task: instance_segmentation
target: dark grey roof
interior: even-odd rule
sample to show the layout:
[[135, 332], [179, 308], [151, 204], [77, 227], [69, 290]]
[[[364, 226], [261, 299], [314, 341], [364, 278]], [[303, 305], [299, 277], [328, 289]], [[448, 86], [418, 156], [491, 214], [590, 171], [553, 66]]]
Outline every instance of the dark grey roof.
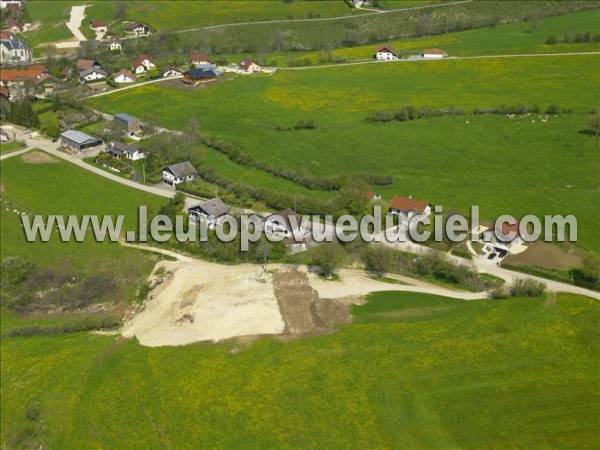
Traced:
[[229, 206], [224, 203], [221, 199], [217, 197], [198, 204], [191, 207], [188, 211], [204, 211], [207, 215], [217, 217], [227, 214], [229, 210]]
[[110, 141], [107, 146], [106, 150], [109, 151], [120, 154], [123, 153], [127, 153], [128, 155], [132, 155], [141, 150], [139, 146], [134, 144], [128, 144], [122, 143], [118, 141]]
[[[290, 232], [300, 227], [302, 222], [302, 216], [297, 213], [291, 208], [288, 208], [273, 214], [267, 217], [267, 221], [274, 221], [279, 222], [283, 221], [283, 223]], [[290, 217], [295, 217], [295, 224], [292, 224]]]
[[21, 41], [17, 39], [10, 39], [8, 40], [2, 40], [1, 39], [0, 44], [4, 46], [9, 50], [18, 49], [23, 50], [27, 50], [27, 46]]
[[102, 140], [95, 138], [80, 131], [74, 130], [67, 130], [61, 134], [61, 137], [81, 145], [86, 144], [93, 143], [95, 142], [100, 143]]
[[114, 118], [122, 121], [128, 124], [134, 122], [138, 121], [138, 119], [125, 113], [114, 114]]
[[85, 77], [85, 76], [94, 72], [96, 72], [104, 76], [105, 77], [108, 75], [107, 72], [101, 69], [90, 68], [90, 69], [85, 70], [80, 72], [80, 77]]
[[167, 166], [162, 169], [163, 171], [168, 170], [174, 175], [178, 178], [183, 178], [192, 175], [197, 175], [197, 172], [190, 162], [187, 161]]
[[201, 68], [196, 68], [191, 70], [186, 73], [191, 79], [196, 80], [215, 78], [219, 75], [218, 72], [213, 69], [209, 68], [205, 68], [199, 67]]

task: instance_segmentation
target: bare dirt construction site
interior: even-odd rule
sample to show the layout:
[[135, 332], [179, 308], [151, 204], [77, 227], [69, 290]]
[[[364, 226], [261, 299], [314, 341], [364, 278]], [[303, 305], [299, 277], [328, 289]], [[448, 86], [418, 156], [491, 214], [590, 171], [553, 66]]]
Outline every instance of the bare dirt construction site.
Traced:
[[340, 324], [350, 322], [350, 304], [362, 302], [358, 296], [346, 296], [335, 299], [321, 299], [316, 289], [311, 286], [308, 272], [284, 266], [273, 267], [266, 274], [261, 267], [253, 265], [227, 266], [184, 257], [176, 261], [160, 261], [149, 280], [152, 289], [143, 307], [126, 320], [122, 333], [126, 337], [136, 337], [143, 346], [183, 345], [201, 341], [219, 341], [236, 337], [271, 335], [291, 336], [304, 334], [328, 332]]

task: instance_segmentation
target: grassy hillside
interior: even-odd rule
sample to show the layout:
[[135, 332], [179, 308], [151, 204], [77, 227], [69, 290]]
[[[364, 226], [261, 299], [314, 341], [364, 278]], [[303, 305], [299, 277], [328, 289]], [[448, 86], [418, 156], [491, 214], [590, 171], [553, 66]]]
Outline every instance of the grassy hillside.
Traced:
[[573, 296], [559, 296], [555, 302], [542, 299], [466, 302], [416, 294], [382, 293], [371, 296], [369, 304], [355, 309], [355, 322], [333, 334], [285, 342], [264, 339], [249, 345], [230, 343], [144, 349], [134, 341], [123, 342], [114, 337], [74, 334], [57, 337], [2, 338], [2, 441], [8, 447], [36, 446], [68, 448], [111, 447], [143, 448], [163, 446], [171, 448], [204, 447], [222, 448], [345, 447], [476, 448], [593, 448], [599, 437], [597, 418], [600, 406], [598, 391], [598, 306], [594, 301]]
[[[500, 214], [575, 214], [579, 220], [579, 242], [586, 249], [598, 249], [597, 219], [592, 206], [598, 191], [597, 175], [600, 165], [595, 138], [581, 133], [590, 117], [586, 112], [594, 103], [594, 89], [590, 84], [590, 74], [597, 70], [597, 56], [464, 60], [371, 65], [298, 71], [281, 71], [274, 76], [241, 78], [190, 92], [156, 86], [147, 86], [91, 100], [91, 105], [111, 113], [124, 111], [143, 118], [153, 109], [166, 127], [184, 129], [189, 117], [196, 117], [203, 131], [236, 143], [245, 151], [278, 167], [289, 168], [319, 176], [364, 172], [393, 175], [394, 184], [381, 190], [386, 197], [396, 194], [411, 195], [466, 212], [471, 204], [481, 205], [483, 217], [494, 218]], [[475, 108], [536, 103], [542, 110], [555, 103], [575, 111], [542, 122], [537, 115], [512, 120], [502, 116], [469, 116], [434, 118], [401, 123], [373, 124], [365, 121], [368, 114], [380, 110], [394, 111], [408, 105], [433, 108], [462, 107], [470, 111]], [[277, 131], [277, 126], [290, 127], [298, 121], [312, 119], [318, 127], [314, 130]], [[219, 166], [212, 157], [205, 156], [205, 164]]]
[[155, 256], [122, 247], [115, 243], [98, 243], [89, 234], [84, 242], [60, 242], [58, 233], [54, 233], [49, 243], [26, 243], [20, 217], [13, 209], [30, 214], [72, 214], [125, 215], [125, 227], [132, 230], [137, 224], [137, 206], [147, 204], [150, 213], [156, 213], [161, 205], [165, 203], [164, 199], [127, 188], [75, 167], [69, 163], [56, 160], [51, 163], [33, 164], [25, 162], [20, 155], [1, 162], [2, 207], [0, 259], [16, 256], [35, 264], [42, 269], [50, 269], [83, 276], [92, 275], [111, 276], [126, 289], [127, 295], [132, 295], [140, 284], [147, 276], [156, 262]]
[[[412, 54], [419, 54], [423, 48], [442, 48], [451, 56], [466, 56], [508, 54], [551, 53], [600, 51], [600, 42], [580, 43], [565, 43], [553, 45], [546, 45], [546, 41], [550, 35], [561, 36], [582, 33], [600, 34], [600, 10], [592, 10], [545, 18], [535, 22], [521, 22], [421, 38], [408, 38], [390, 41], [389, 45], [398, 52], [403, 52], [404, 56]], [[270, 53], [266, 55], [257, 55], [270, 64], [275, 63], [279, 66], [286, 66], [298, 61], [308, 61], [312, 64], [327, 63], [334, 61], [368, 60], [372, 58], [379, 44], [334, 49], [330, 52], [296, 52]], [[244, 55], [231, 55], [230, 60], [236, 60]]]

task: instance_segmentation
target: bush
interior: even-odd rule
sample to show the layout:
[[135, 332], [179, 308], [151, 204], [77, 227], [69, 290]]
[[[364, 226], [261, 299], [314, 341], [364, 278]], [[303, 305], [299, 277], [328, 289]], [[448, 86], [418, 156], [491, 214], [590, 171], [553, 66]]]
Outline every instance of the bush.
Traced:
[[545, 113], [548, 114], [555, 115], [560, 114], [561, 110], [560, 106], [556, 104], [552, 104], [546, 109]]
[[525, 279], [515, 279], [509, 289], [510, 295], [513, 297], [537, 297], [541, 296], [545, 292], [546, 288], [545, 284], [529, 278]]
[[385, 123], [390, 122], [392, 121], [394, 117], [389, 112], [383, 111], [378, 111], [374, 113], [367, 117], [367, 121], [369, 122], [378, 123]]
[[550, 35], [546, 40], [546, 45], [555, 45], [557, 43], [557, 39], [555, 35]]

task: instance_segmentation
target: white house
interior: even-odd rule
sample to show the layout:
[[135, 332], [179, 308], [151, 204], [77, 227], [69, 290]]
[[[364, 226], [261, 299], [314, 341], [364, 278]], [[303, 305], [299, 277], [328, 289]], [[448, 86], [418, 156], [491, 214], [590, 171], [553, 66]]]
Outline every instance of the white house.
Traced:
[[108, 74], [104, 70], [92, 68], [80, 72], [80, 82], [92, 82], [102, 80], [106, 78]]
[[180, 70], [176, 68], [170, 67], [171, 68], [167, 68], [162, 74], [162, 77], [165, 78], [177, 76], [181, 76], [183, 74]]
[[107, 46], [108, 50], [113, 51], [122, 51], [122, 44], [120, 41], [116, 40], [111, 40], [108, 44]]
[[260, 66], [249, 59], [243, 59], [239, 65], [239, 68], [242, 72], [247, 73], [253, 73], [260, 72], [263, 70]]
[[116, 141], [110, 141], [104, 151], [114, 157], [118, 159], [125, 158], [130, 160], [135, 161], [146, 158], [146, 153], [141, 150], [139, 146], [132, 144], [126, 144]]
[[517, 246], [524, 243], [519, 230], [520, 225], [519, 222], [509, 223], [504, 221], [500, 226], [495, 229], [495, 242], [493, 243], [493, 247], [501, 252], [510, 252]]
[[115, 83], [123, 84], [128, 83], [132, 83], [136, 81], [137, 77], [128, 70], [124, 68], [114, 74], [113, 77]]
[[191, 163], [187, 161], [167, 166], [162, 169], [162, 179], [164, 183], [174, 186], [181, 183], [185, 181], [193, 181], [198, 175], [198, 173]]
[[375, 55], [376, 60], [381, 61], [395, 61], [399, 60], [399, 57], [389, 46], [385, 45], [378, 48]]
[[287, 238], [294, 239], [294, 231], [296, 231], [297, 238], [301, 240], [311, 234], [306, 230], [302, 231], [302, 216], [296, 213], [293, 209], [288, 208], [266, 217], [264, 228], [265, 232], [269, 232], [275, 235], [281, 235]]
[[136, 58], [133, 62], [132, 68], [133, 72], [137, 75], [145, 73], [152, 68], [157, 67], [148, 56], [143, 54]]
[[448, 56], [446, 52], [440, 49], [436, 48], [431, 48], [433, 49], [423, 49], [421, 53], [421, 57], [423, 58], [432, 59], [440, 59]]
[[125, 32], [130, 35], [141, 36], [148, 36], [150, 33], [150, 29], [147, 25], [139, 23], [132, 23], [126, 27]]
[[0, 0], [0, 8], [6, 8], [10, 5], [17, 5], [20, 9], [22, 6], [22, 0]]
[[106, 32], [108, 28], [108, 24], [104, 22], [99, 20], [94, 19], [89, 22], [89, 28], [97, 32]]
[[429, 216], [431, 213], [431, 205], [426, 201], [416, 200], [411, 197], [405, 198], [407, 197], [394, 196], [390, 203], [389, 210], [390, 214], [399, 215], [405, 219], [409, 219], [415, 215], [422, 216]]
[[218, 224], [220, 219], [228, 213], [230, 208], [219, 198], [214, 198], [192, 206], [188, 210], [188, 214], [191, 220], [196, 223], [203, 222], [208, 224], [210, 228], [214, 228]]
[[31, 56], [29, 49], [22, 41], [13, 38], [0, 41], [0, 63], [5, 64], [21, 64], [30, 62]]

